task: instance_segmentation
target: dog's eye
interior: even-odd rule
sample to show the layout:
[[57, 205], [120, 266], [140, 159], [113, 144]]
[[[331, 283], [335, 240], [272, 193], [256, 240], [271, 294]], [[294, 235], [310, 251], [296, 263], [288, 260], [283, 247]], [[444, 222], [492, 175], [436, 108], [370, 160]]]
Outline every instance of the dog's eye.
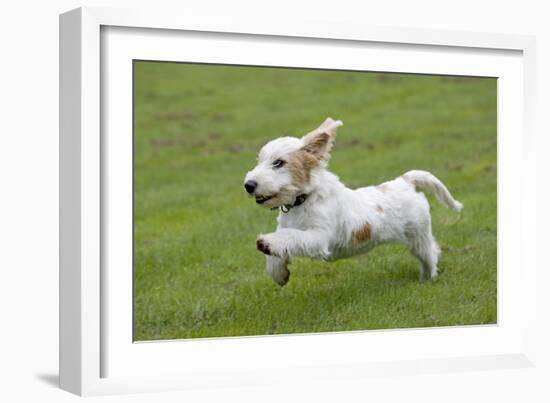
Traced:
[[274, 161], [272, 165], [275, 168], [282, 168], [280, 167], [284, 166], [285, 163], [286, 162], [280, 159], [278, 159]]

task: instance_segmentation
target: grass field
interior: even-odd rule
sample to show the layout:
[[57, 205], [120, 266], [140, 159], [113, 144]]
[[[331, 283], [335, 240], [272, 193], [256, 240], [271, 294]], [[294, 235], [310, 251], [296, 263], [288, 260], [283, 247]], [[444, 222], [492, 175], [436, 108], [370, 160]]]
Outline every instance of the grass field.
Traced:
[[[135, 62], [134, 239], [134, 339], [142, 340], [294, 333], [495, 323], [497, 314], [496, 79], [194, 65], [147, 62]], [[254, 166], [258, 150], [266, 141], [284, 134], [301, 135], [319, 125], [328, 116], [343, 120], [329, 166], [349, 187], [367, 186], [391, 179], [411, 169], [427, 169], [439, 177], [466, 207], [460, 216], [438, 204], [431, 196], [433, 231], [443, 250], [440, 262], [440, 277], [434, 282], [419, 282], [417, 262], [403, 246], [381, 246], [367, 255], [330, 263], [303, 258], [292, 261], [290, 283], [281, 289], [265, 272], [264, 256], [254, 248], [256, 235], [274, 230], [277, 212], [260, 208], [244, 194], [243, 175]]]

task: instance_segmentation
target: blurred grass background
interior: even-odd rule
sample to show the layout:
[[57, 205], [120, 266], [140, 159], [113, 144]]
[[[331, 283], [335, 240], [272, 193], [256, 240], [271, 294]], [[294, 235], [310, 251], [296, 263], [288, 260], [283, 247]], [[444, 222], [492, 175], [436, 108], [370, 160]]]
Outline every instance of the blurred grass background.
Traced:
[[[135, 61], [134, 66], [134, 340], [145, 340], [378, 329], [496, 323], [497, 242], [496, 167], [496, 79], [188, 64]], [[439, 177], [465, 206], [461, 216], [449, 211], [432, 199], [433, 231], [443, 250], [439, 266], [441, 274], [436, 282], [418, 282], [418, 263], [403, 246], [382, 246], [363, 256], [330, 263], [303, 258], [293, 260], [290, 283], [281, 289], [265, 272], [264, 256], [255, 249], [256, 234], [274, 231], [277, 212], [259, 208], [244, 192], [242, 184], [245, 173], [254, 166], [257, 153], [265, 142], [282, 135], [302, 135], [317, 126], [328, 116], [343, 120], [329, 166], [349, 187], [360, 187], [387, 181], [411, 169], [427, 169]]]

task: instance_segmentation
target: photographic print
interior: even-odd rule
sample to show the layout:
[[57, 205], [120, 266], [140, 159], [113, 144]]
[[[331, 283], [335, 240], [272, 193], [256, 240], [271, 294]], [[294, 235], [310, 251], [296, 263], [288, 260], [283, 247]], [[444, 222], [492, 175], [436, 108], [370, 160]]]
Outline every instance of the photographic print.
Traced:
[[330, 332], [490, 324], [497, 322], [497, 78], [162, 62], [135, 60], [133, 66], [134, 147], [133, 154], [133, 235], [134, 341]]

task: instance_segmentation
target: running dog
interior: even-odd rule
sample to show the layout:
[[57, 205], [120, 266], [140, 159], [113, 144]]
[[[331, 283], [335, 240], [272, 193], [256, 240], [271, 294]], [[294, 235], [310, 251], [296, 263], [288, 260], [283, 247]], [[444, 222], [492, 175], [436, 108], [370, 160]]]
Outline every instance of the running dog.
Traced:
[[290, 274], [288, 266], [292, 257], [301, 256], [326, 260], [334, 260], [367, 252], [377, 245], [392, 242], [404, 244], [420, 262], [420, 277], [434, 279], [438, 273], [437, 265], [440, 253], [440, 249], [432, 234], [430, 210], [426, 197], [419, 190], [432, 192], [440, 202], [455, 211], [461, 211], [463, 205], [455, 200], [443, 183], [428, 171], [412, 170], [395, 179], [376, 186], [370, 186], [352, 190], [341, 183], [338, 177], [326, 169], [338, 127], [344, 125], [341, 121], [327, 118], [319, 127], [301, 138], [283, 137], [268, 142], [260, 151], [256, 165], [245, 177], [244, 186], [247, 193], [255, 198], [256, 204], [273, 209], [280, 209], [276, 232], [259, 235], [256, 242], [257, 248], [267, 256], [266, 270], [277, 284], [284, 285], [288, 282]]

